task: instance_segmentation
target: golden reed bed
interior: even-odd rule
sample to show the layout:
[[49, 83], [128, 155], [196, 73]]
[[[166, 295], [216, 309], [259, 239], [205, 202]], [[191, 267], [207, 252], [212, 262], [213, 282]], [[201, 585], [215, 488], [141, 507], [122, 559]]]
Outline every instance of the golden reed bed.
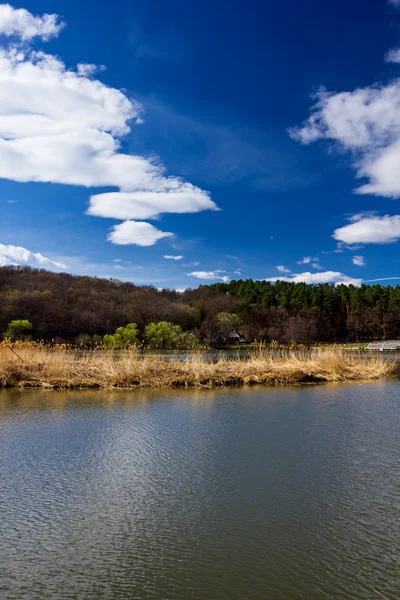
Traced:
[[381, 356], [368, 356], [344, 352], [340, 349], [318, 350], [310, 352], [292, 352], [282, 357], [272, 353], [259, 352], [251, 354], [245, 358], [227, 358], [222, 356], [213, 362], [202, 354], [194, 354], [183, 360], [166, 360], [159, 356], [141, 355], [134, 351], [126, 352], [116, 355], [112, 352], [102, 351], [91, 353], [82, 353], [59, 347], [51, 349], [39, 344], [24, 344], [8, 345], [1, 343], [0, 348], [0, 387], [86, 388], [148, 388], [199, 387], [210, 388], [222, 386], [262, 384], [266, 385], [323, 382], [339, 382], [369, 380], [389, 377], [398, 373], [399, 363], [395, 360]]

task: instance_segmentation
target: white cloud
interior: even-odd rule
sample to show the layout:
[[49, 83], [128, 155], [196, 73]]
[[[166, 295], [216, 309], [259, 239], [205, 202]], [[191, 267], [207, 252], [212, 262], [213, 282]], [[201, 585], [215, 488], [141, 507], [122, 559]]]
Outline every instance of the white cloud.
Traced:
[[105, 193], [91, 197], [87, 214], [101, 217], [123, 219], [155, 219], [162, 213], [193, 213], [205, 210], [217, 210], [216, 206], [206, 193], [190, 184], [181, 183], [177, 190], [170, 190], [166, 192], [157, 191], [117, 192]]
[[394, 48], [389, 50], [385, 57], [385, 61], [389, 63], [400, 63], [400, 48]]
[[185, 257], [181, 255], [163, 255], [163, 258], [166, 259], [177, 261], [181, 260]]
[[0, 34], [8, 36], [16, 36], [20, 38], [24, 41], [28, 41], [36, 37], [42, 38], [44, 41], [57, 36], [64, 25], [56, 14], [45, 14], [42, 16], [35, 16], [24, 9], [15, 9], [8, 4], [0, 4]]
[[106, 70], [106, 67], [103, 65], [99, 65], [87, 63], [78, 63], [77, 68], [77, 70], [78, 74], [84, 77], [88, 77], [89, 78], [98, 72]]
[[355, 255], [352, 257], [352, 261], [354, 265], [359, 266], [365, 266], [366, 264], [365, 258], [363, 256], [359, 255]]
[[40, 253], [34, 253], [20, 246], [6, 245], [0, 243], [0, 266], [15, 265], [27, 265], [39, 267], [66, 269], [67, 267], [64, 263], [51, 260]]
[[194, 277], [198, 279], [209, 280], [220, 280], [226, 283], [230, 280], [230, 276], [223, 275], [221, 274], [226, 272], [222, 270], [215, 270], [213, 271], [196, 271], [185, 274], [188, 276]]
[[302, 127], [290, 130], [291, 136], [305, 145], [324, 138], [338, 143], [340, 147], [351, 152], [353, 157], [353, 164], [358, 178], [366, 178], [368, 182], [355, 189], [359, 194], [372, 194], [395, 198], [400, 197], [400, 79], [396, 79], [387, 85], [375, 85], [350, 92], [330, 93], [322, 88], [316, 96], [317, 100], [311, 111], [311, 115]]
[[122, 245], [127, 245], [152, 246], [159, 240], [163, 238], [173, 236], [173, 233], [161, 231], [149, 223], [132, 221], [126, 221], [113, 227], [107, 239], [115, 244]]
[[391, 4], [395, 6], [399, 6], [400, 8], [400, 0], [389, 0], [389, 4]]
[[339, 242], [350, 245], [355, 244], [382, 244], [393, 243], [400, 239], [400, 215], [393, 215], [395, 216], [386, 215], [382, 217], [360, 213], [352, 217], [349, 224], [335, 230], [333, 236]]
[[313, 258], [309, 256], [305, 256], [302, 260], [297, 261], [297, 264], [301, 265], [304, 264], [311, 264], [312, 267], [318, 269], [322, 269], [322, 267], [319, 261], [319, 258], [317, 257]]
[[193, 261], [195, 262], [190, 262], [182, 265], [182, 266], [187, 267], [199, 266], [200, 264], [200, 262], [198, 261]]
[[289, 277], [276, 277], [266, 278], [265, 280], [270, 282], [285, 281], [297, 283], [302, 282], [310, 284], [327, 283], [333, 283], [337, 285], [342, 284], [342, 283], [347, 285], [351, 284], [358, 286], [362, 284], [363, 279], [352, 278], [339, 272], [329, 271], [317, 273], [306, 272], [299, 274], [294, 274]]
[[400, 276], [396, 276], [398, 277], [388, 277], [373, 279], [369, 280], [365, 280], [365, 283], [369, 283], [383, 281], [399, 280], [400, 278]]
[[289, 273], [291, 272], [289, 268], [288, 270], [285, 266], [279, 265], [275, 267], [277, 268], [276, 269], [280, 272], [285, 273]]
[[312, 257], [307, 256], [302, 259], [303, 260], [297, 261], [297, 264], [307, 264], [311, 263]]
[[236, 275], [241, 276], [242, 274], [241, 269], [237, 269], [239, 270], [235, 270], [234, 273]]
[[[33, 51], [23, 45], [19, 48], [13, 45], [9, 47], [0, 47], [0, 177], [20, 182], [46, 182], [89, 187], [111, 187], [119, 190], [91, 196], [87, 214], [122, 220], [155, 219], [162, 213], [193, 213], [207, 209], [218, 210], [208, 193], [178, 177], [169, 176], [158, 160], [122, 153], [119, 138], [130, 132], [130, 122], [141, 123], [141, 107], [117, 89], [112, 88], [93, 78], [96, 68], [93, 64], [79, 63], [76, 70], [67, 68], [60, 59], [40, 51]], [[61, 28], [56, 19], [50, 20], [45, 16], [38, 23], [28, 11], [23, 11], [23, 18], [36, 22], [36, 30], [43, 37], [50, 35], [52, 22], [54, 34]], [[11, 27], [3, 17], [0, 9], [0, 27]], [[24, 31], [25, 40], [34, 35], [28, 27]], [[112, 234], [110, 242], [116, 238]]]
[[322, 269], [322, 267], [319, 261], [319, 258], [314, 258], [312, 263], [311, 264], [312, 267], [316, 269]]

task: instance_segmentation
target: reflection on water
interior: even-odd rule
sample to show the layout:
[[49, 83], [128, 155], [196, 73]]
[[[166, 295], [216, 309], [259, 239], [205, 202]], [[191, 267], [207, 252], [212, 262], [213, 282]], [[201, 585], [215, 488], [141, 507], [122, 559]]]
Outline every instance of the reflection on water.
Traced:
[[204, 391], [135, 391], [95, 392], [0, 391], [0, 597], [5, 600], [197, 599], [201, 600], [268, 599], [398, 599], [400, 595], [400, 517], [399, 468], [400, 406], [399, 382], [295, 388]]

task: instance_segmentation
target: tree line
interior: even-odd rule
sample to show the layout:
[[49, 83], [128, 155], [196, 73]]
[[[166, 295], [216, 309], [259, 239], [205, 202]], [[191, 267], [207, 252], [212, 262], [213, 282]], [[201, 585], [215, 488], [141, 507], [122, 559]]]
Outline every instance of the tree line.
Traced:
[[[139, 338], [145, 339], [146, 326], [163, 322], [179, 326], [182, 333], [193, 334], [198, 341], [207, 340], [212, 344], [222, 343], [229, 327], [234, 326], [250, 341], [275, 340], [283, 344], [293, 340], [299, 343], [354, 341], [400, 338], [400, 286], [363, 285], [359, 287], [351, 285], [310, 284], [279, 281], [273, 284], [265, 281], [241, 280], [202, 286], [182, 292], [167, 289], [159, 290], [153, 286], [141, 286], [112, 279], [56, 273], [25, 267], [0, 267], [0, 331], [4, 334], [12, 320], [28, 320], [32, 325], [32, 338], [76, 343], [80, 339], [102, 340], [105, 335], [114, 335], [118, 328], [132, 323], [136, 324]], [[221, 313], [233, 315], [232, 319], [221, 317]]]

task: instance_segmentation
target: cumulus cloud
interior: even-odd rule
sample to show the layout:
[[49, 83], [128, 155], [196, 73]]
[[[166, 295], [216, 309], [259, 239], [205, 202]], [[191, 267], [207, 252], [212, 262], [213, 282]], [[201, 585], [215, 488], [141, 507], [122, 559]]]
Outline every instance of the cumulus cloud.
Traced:
[[64, 263], [51, 260], [40, 253], [34, 253], [23, 247], [11, 245], [5, 245], [0, 243], [0, 266], [15, 265], [28, 265], [38, 267], [66, 269], [67, 267]]
[[8, 36], [16, 36], [25, 41], [29, 41], [36, 37], [40, 38], [46, 41], [53, 37], [57, 37], [64, 24], [56, 14], [45, 14], [42, 16], [35, 16], [24, 9], [16, 9], [8, 4], [0, 4], [0, 34]]
[[165, 259], [177, 261], [181, 260], [185, 257], [181, 255], [163, 255], [164, 260]]
[[281, 265], [278, 265], [277, 267], [276, 265], [276, 269], [280, 272], [285, 273], [289, 273], [291, 272], [289, 268], [288, 270], [285, 266]]
[[270, 282], [283, 281], [298, 283], [303, 282], [309, 284], [329, 283], [333, 283], [337, 285], [342, 284], [360, 286], [363, 280], [350, 277], [339, 272], [329, 271], [316, 273], [306, 272], [298, 274], [294, 274], [289, 277], [276, 277], [266, 278], [265, 280]]
[[[355, 190], [360, 194], [371, 194], [394, 198], [400, 198], [400, 79], [396, 79], [385, 85], [373, 85], [348, 92], [335, 93], [322, 89], [316, 94], [316, 101], [311, 110], [311, 114], [301, 127], [291, 129], [289, 133], [296, 140], [307, 145], [318, 140], [326, 139], [337, 143], [339, 147], [351, 153], [356, 176], [368, 181]], [[386, 59], [392, 62], [400, 62], [400, 49], [394, 49], [387, 54]]]
[[122, 245], [127, 245], [152, 246], [159, 240], [163, 238], [173, 236], [173, 233], [169, 232], [164, 232], [158, 229], [149, 223], [132, 221], [126, 221], [113, 227], [107, 239], [115, 244]]
[[[121, 152], [120, 137], [129, 133], [131, 123], [141, 123], [141, 107], [119, 90], [109, 87], [93, 77], [97, 66], [80, 62], [75, 70], [69, 68], [59, 59], [43, 52], [30, 50], [26, 45], [20, 46], [0, 47], [0, 177], [20, 182], [46, 182], [89, 187], [110, 187], [119, 190], [91, 196], [87, 213], [91, 215], [129, 221], [157, 218], [161, 213], [193, 213], [207, 209], [218, 210], [208, 193], [178, 177], [169, 176], [157, 160]], [[50, 21], [46, 15], [41, 17], [42, 29], [29, 12], [23, 11], [34, 22], [42, 38], [50, 34], [49, 21], [58, 32], [61, 27], [54, 15]], [[20, 35], [25, 40], [31, 39], [28, 28], [21, 30]], [[0, 11], [0, 27], [6, 28], [7, 20]], [[5, 15], [9, 13], [8, 5], [0, 5]], [[119, 236], [110, 235], [110, 242]], [[124, 229], [132, 229], [131, 224]]]
[[349, 224], [335, 230], [333, 236], [336, 240], [347, 245], [358, 244], [384, 244], [393, 243], [400, 239], [400, 215], [386, 215], [382, 217], [374, 215], [366, 215], [361, 213], [352, 217]]
[[366, 264], [365, 258], [363, 256], [359, 255], [355, 255], [352, 257], [352, 261], [354, 265], [359, 266], [365, 266]]
[[222, 270], [215, 270], [213, 271], [194, 271], [185, 275], [189, 276], [194, 277], [198, 279], [209, 280], [220, 280], [226, 283], [230, 280], [230, 277], [226, 275], [221, 275], [226, 272]]

